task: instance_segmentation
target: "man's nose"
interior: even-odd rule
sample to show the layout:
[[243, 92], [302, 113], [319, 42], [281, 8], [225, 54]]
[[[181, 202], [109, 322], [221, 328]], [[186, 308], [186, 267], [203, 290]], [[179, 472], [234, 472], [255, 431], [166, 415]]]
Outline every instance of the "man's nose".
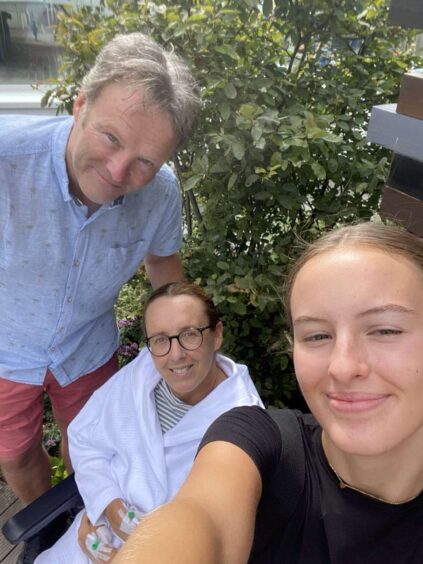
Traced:
[[120, 184], [125, 182], [129, 174], [130, 167], [130, 163], [128, 159], [124, 155], [116, 154], [107, 161], [106, 167], [112, 181]]

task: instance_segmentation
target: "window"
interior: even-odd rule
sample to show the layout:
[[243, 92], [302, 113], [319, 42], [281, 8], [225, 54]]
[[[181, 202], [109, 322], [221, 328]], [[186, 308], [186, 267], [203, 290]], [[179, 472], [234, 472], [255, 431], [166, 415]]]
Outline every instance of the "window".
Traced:
[[0, 113], [36, 113], [55, 112], [53, 108], [41, 110], [40, 103], [44, 89], [36, 90], [30, 85], [43, 83], [46, 79], [55, 77], [60, 63], [60, 56], [61, 48], [55, 43], [53, 30], [59, 11], [71, 6], [76, 7], [83, 5], [99, 5], [99, 0], [78, 0], [63, 2], [48, 2], [44, 0], [22, 1], [23, 0], [7, 1], [0, 0]]

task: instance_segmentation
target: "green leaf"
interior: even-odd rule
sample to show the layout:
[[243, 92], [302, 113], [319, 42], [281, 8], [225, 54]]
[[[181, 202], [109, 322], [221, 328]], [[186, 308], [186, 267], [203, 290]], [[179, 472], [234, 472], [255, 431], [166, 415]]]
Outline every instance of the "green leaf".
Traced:
[[199, 183], [202, 178], [202, 175], [195, 174], [187, 179], [183, 184], [183, 188], [185, 192], [192, 189]]
[[219, 104], [219, 108], [222, 118], [225, 120], [229, 119], [229, 118], [231, 114], [231, 109], [229, 103], [225, 100]]
[[240, 141], [235, 141], [231, 146], [232, 152], [234, 156], [237, 160], [242, 160], [245, 154], [245, 148], [244, 144]]
[[235, 87], [232, 83], [227, 83], [224, 88], [224, 92], [228, 99], [235, 99], [237, 96], [237, 91]]
[[218, 161], [211, 167], [209, 172], [212, 174], [226, 173], [230, 171], [231, 169], [229, 163], [223, 159], [219, 160], [221, 161]]
[[267, 200], [271, 198], [271, 193], [263, 190], [256, 193], [255, 196], [256, 200]]
[[254, 141], [256, 142], [259, 140], [263, 133], [263, 130], [259, 123], [255, 123], [252, 128], [251, 130], [251, 134]]
[[313, 162], [311, 165], [313, 171], [315, 175], [318, 179], [322, 180], [326, 178], [326, 171], [324, 167], [318, 163], [317, 162]]
[[227, 186], [229, 190], [233, 187], [236, 182], [238, 178], [238, 174], [236, 173], [232, 173], [229, 179], [228, 184]]
[[246, 305], [240, 302], [236, 302], [232, 304], [231, 304], [230, 308], [232, 312], [241, 315], [245, 315], [246, 313]]
[[234, 60], [237, 61], [239, 60], [239, 56], [235, 49], [230, 45], [224, 45], [222, 46], [218, 46], [214, 48], [217, 52], [228, 56]]
[[248, 176], [245, 182], [245, 186], [248, 187], [249, 187], [255, 183], [259, 178], [259, 176], [255, 174], [253, 174]]
[[247, 104], [242, 104], [239, 109], [239, 113], [245, 118], [252, 121], [257, 115], [261, 110], [256, 104], [250, 103], [245, 103]]

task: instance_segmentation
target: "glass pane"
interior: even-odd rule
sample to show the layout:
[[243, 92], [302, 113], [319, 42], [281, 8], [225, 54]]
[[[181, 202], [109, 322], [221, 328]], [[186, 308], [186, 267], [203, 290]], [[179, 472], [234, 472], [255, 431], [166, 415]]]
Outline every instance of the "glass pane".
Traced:
[[63, 2], [47, 2], [43, 0], [23, 1], [19, 0], [11, 1], [0, 0], [0, 84], [30, 84], [50, 78], [54, 78], [57, 74], [61, 48], [55, 43], [53, 32], [59, 11], [63, 9], [62, 3], [68, 7], [79, 7], [83, 5], [99, 5], [99, 0], [78, 0]]
[[53, 26], [56, 20], [57, 5], [44, 2], [2, 2], [0, 4], [0, 83], [13, 84], [26, 84], [44, 80], [57, 74], [59, 47], [55, 44], [53, 34]]

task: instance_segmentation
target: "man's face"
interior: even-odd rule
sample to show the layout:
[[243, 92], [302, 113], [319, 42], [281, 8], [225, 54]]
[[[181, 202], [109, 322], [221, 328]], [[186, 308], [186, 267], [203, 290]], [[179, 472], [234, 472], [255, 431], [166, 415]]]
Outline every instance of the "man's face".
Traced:
[[132, 90], [124, 83], [106, 85], [92, 104], [88, 104], [84, 95], [80, 94], [74, 104], [74, 114], [75, 122], [69, 138], [66, 155], [66, 161], [70, 183], [70, 191], [92, 210], [104, 203], [113, 201], [120, 196], [137, 190], [148, 183], [155, 175], [177, 146], [177, 139], [170, 118], [156, 106], [144, 101], [142, 94]]

